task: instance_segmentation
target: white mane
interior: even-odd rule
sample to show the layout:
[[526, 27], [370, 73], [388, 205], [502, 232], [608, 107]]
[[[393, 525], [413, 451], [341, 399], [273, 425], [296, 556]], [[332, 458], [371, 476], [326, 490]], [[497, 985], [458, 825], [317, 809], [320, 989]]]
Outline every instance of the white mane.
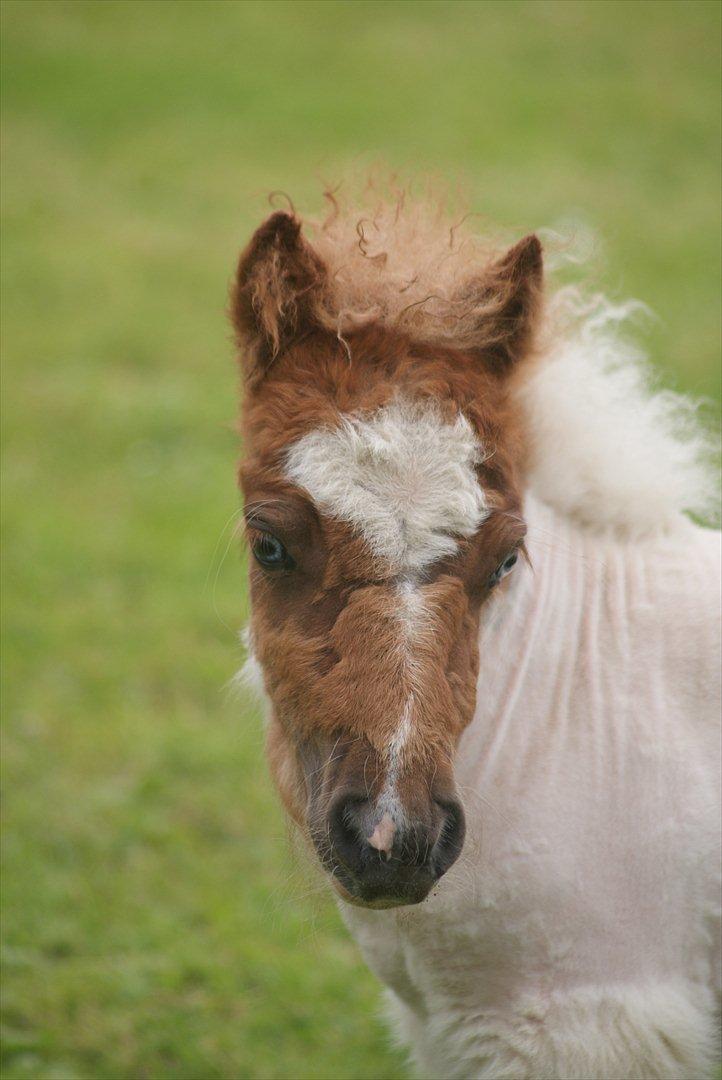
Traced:
[[614, 305], [600, 295], [584, 305], [575, 290], [559, 290], [549, 304], [550, 326], [557, 325], [543, 357], [518, 392], [525, 415], [531, 453], [530, 485], [536, 495], [562, 513], [597, 530], [609, 529], [633, 538], [674, 529], [684, 511], [709, 524], [717, 520], [720, 494], [716, 434], [701, 420], [698, 402], [655, 385], [655, 374], [646, 357], [625, 333], [629, 320], [640, 305], [632, 303]]

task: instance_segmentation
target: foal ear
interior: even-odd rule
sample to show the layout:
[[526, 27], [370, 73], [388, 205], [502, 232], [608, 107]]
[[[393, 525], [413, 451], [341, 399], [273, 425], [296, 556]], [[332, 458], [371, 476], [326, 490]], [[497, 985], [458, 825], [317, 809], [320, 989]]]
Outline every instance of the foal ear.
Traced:
[[261, 377], [282, 350], [316, 324], [315, 314], [319, 307], [327, 282], [326, 266], [301, 236], [301, 224], [295, 216], [280, 211], [274, 213], [258, 228], [240, 257], [231, 298], [231, 314], [247, 377]]
[[482, 281], [477, 284], [479, 311], [478, 338], [474, 349], [481, 354], [486, 365], [497, 374], [506, 375], [531, 348], [542, 297], [543, 275], [542, 245], [536, 235], [530, 234], [516, 244], [486, 270]]

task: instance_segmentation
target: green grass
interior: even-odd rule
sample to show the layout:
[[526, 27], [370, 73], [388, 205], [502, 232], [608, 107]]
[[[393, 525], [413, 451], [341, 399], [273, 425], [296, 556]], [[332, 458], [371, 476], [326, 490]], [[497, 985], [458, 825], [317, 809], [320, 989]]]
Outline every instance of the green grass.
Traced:
[[245, 618], [244, 571], [228, 524], [238, 504], [234, 486], [236, 381], [224, 313], [227, 284], [237, 249], [267, 208], [264, 192], [283, 187], [301, 203], [350, 163], [381, 158], [396, 167], [465, 179], [474, 205], [495, 221], [519, 231], [576, 217], [605, 239], [602, 281], [616, 294], [638, 296], [660, 313], [648, 340], [666, 382], [719, 398], [719, 6], [713, 2], [612, 3], [72, 3], [4, 2], [4, 22], [4, 674], [4, 1074], [5, 1078], [395, 1078], [406, 1072], [377, 1018], [378, 992], [324, 892], [289, 853], [284, 822], [264, 770], [260, 716], [223, 690], [240, 659], [234, 631]]

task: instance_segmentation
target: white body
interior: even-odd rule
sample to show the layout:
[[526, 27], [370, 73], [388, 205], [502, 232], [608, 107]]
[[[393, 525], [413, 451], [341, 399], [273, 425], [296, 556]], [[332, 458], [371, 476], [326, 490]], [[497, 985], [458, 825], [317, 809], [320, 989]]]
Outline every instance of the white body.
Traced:
[[482, 621], [477, 711], [458, 749], [456, 773], [467, 816], [467, 839], [462, 856], [422, 905], [380, 912], [342, 905], [345, 918], [369, 965], [389, 989], [389, 1011], [421, 1074], [437, 1078], [575, 1078], [704, 1078], [719, 1054], [716, 1013], [720, 988], [720, 536], [682, 519], [671, 533], [634, 542], [588, 532], [530, 497], [525, 508], [532, 568], [522, 563], [487, 607]]

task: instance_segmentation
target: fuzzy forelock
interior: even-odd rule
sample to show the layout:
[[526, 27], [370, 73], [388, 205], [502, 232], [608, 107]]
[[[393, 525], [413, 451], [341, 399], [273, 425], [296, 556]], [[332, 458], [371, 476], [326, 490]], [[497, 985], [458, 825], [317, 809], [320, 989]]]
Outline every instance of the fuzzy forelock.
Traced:
[[[613, 304], [598, 294], [587, 298], [581, 288], [569, 286], [553, 291], [546, 282], [547, 300], [538, 313], [535, 360], [515, 386], [522, 406], [530, 455], [530, 487], [553, 507], [595, 529], [609, 529], [634, 537], [665, 531], [677, 523], [681, 512], [690, 512], [709, 524], [719, 519], [718, 440], [701, 420], [697, 403], [681, 395], [656, 389], [651, 367], [627, 329], [640, 304]], [[401, 326], [418, 340], [459, 347], [492, 345], [500, 296], [484, 286], [485, 278], [505, 247], [497, 238], [478, 237], [473, 228], [477, 214], [448, 214], [443, 201], [436, 197], [412, 198], [407, 189], [391, 190], [368, 184], [364, 201], [344, 200], [338, 192], [325, 192], [331, 209], [325, 219], [306, 219], [303, 226], [312, 249], [328, 270], [328, 286], [318, 294], [315, 318], [346, 344], [344, 335], [366, 323]], [[490, 341], [483, 342], [483, 326], [490, 326]]]
[[325, 192], [332, 209], [325, 219], [310, 222], [313, 247], [329, 269], [330, 283], [328, 320], [341, 334], [369, 321], [400, 326], [420, 340], [444, 342], [458, 346], [477, 341], [486, 315], [498, 308], [499, 298], [476, 287], [483, 268], [489, 266], [504, 249], [503, 245], [475, 235], [468, 226], [469, 214], [450, 215], [442, 198], [428, 193], [424, 198], [413, 198], [406, 188], [386, 193], [369, 184], [363, 211], [354, 202], [342, 200], [338, 193]]

